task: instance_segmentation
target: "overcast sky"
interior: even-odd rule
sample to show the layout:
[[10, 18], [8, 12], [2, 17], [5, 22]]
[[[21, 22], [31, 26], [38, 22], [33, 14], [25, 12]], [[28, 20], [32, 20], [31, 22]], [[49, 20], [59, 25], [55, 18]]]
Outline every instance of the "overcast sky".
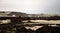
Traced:
[[33, 14], [37, 14], [40, 13], [38, 14], [42, 13], [55, 14], [60, 14], [60, 0], [0, 0], [0, 11], [10, 11], [23, 12]]

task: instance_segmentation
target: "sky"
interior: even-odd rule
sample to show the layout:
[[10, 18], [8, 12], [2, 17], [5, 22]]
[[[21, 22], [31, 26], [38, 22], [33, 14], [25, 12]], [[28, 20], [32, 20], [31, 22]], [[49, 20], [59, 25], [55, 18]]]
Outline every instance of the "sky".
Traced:
[[47, 14], [60, 14], [60, 0], [0, 0], [0, 11], [9, 11], [22, 12], [29, 14], [42, 14], [40, 13]]

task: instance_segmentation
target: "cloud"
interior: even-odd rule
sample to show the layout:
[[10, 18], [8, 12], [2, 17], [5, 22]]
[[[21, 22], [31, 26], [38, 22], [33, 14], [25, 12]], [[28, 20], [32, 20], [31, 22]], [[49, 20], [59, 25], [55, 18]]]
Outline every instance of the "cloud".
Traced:
[[38, 14], [43, 13], [49, 13], [56, 14], [60, 14], [59, 11], [60, 13], [60, 0], [0, 0], [0, 10], [3, 11], [12, 11], [23, 12], [33, 14], [37, 14], [40, 13]]

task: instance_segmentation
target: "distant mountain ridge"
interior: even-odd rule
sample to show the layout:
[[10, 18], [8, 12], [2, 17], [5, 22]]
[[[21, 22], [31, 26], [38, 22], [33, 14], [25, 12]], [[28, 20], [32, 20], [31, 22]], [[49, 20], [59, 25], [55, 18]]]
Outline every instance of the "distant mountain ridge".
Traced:
[[60, 16], [60, 15], [54, 14], [28, 14], [21, 12], [16, 12], [4, 11], [0, 11], [0, 15], [11, 15], [15, 16], [14, 15], [18, 16], [22, 16], [26, 17], [24, 16], [35, 17], [47, 17], [56, 16]]

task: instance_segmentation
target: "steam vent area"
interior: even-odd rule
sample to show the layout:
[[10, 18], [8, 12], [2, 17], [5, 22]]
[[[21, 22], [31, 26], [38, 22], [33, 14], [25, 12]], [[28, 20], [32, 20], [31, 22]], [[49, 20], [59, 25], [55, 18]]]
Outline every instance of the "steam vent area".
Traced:
[[20, 12], [0, 12], [0, 33], [60, 33], [60, 15], [54, 14], [28, 14]]

